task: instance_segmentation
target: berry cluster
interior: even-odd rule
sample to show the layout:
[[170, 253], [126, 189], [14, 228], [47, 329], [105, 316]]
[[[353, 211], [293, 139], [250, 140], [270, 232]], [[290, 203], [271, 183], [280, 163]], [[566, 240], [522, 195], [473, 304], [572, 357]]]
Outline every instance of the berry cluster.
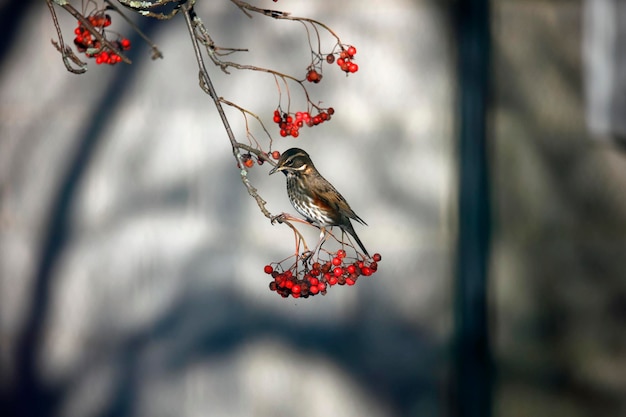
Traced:
[[[78, 25], [74, 31], [76, 36], [74, 42], [79, 52], [83, 53], [90, 58], [95, 58], [96, 64], [106, 64], [113, 65], [123, 60], [115, 51], [103, 46], [83, 24], [79, 20]], [[102, 29], [111, 25], [111, 17], [107, 14], [99, 12], [86, 17], [94, 28]], [[123, 38], [110, 42], [119, 50], [126, 50], [130, 49], [131, 43], [127, 38]]]
[[278, 109], [274, 111], [273, 121], [279, 126], [280, 132], [279, 132], [282, 137], [291, 136], [295, 138], [299, 136], [299, 129], [305, 125], [309, 127], [315, 126], [331, 119], [331, 117], [334, 113], [334, 109], [332, 107], [321, 111], [313, 117], [308, 111], [292, 113], [282, 112]]
[[[337, 64], [344, 72], [349, 73], [353, 73], [357, 72], [359, 68], [357, 64], [353, 62], [353, 58], [357, 51], [354, 46], [350, 46], [346, 49], [341, 51], [339, 59], [337, 59]], [[330, 56], [334, 58], [331, 54]], [[328, 56], [327, 59], [328, 62]]]
[[[338, 59], [334, 58], [336, 53], [330, 53], [324, 58], [328, 64], [332, 64], [336, 61], [339, 67], [346, 73], [353, 73], [357, 72], [359, 68], [357, 64], [353, 61], [357, 51], [354, 46], [347, 46], [340, 45], [341, 51], [338, 53], [339, 57]], [[318, 84], [322, 79], [322, 60], [320, 56], [318, 61], [315, 61], [307, 68], [306, 81]]]
[[345, 250], [341, 249], [334, 253], [327, 253], [331, 256], [326, 261], [320, 262], [320, 259], [309, 265], [306, 260], [303, 261], [304, 267], [299, 271], [296, 263], [286, 270], [282, 270], [280, 263], [276, 264], [276, 268], [270, 264], [264, 267], [264, 272], [272, 276], [273, 280], [269, 285], [270, 290], [276, 292], [284, 298], [291, 296], [295, 298], [305, 298], [319, 294], [325, 295], [328, 288], [337, 284], [350, 286], [354, 285], [360, 276], [371, 276], [378, 270], [378, 263], [382, 259], [380, 254], [376, 253], [368, 260], [359, 260], [355, 258], [348, 258]]

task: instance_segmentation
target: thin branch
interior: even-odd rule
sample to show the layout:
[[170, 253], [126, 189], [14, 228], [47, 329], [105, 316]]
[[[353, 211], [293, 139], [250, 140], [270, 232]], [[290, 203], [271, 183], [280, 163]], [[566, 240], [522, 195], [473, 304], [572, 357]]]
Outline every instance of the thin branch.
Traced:
[[154, 60], [158, 58], [163, 58], [163, 55], [156, 45], [144, 34], [134, 22], [130, 19], [114, 4], [109, 0], [104, 0], [108, 4], [107, 8], [113, 10], [119, 14], [135, 31], [143, 40], [151, 46], [152, 52], [151, 58]]
[[[62, 55], [62, 60], [68, 71], [77, 74], [81, 74], [87, 72], [87, 64], [81, 61], [70, 47], [65, 45], [64, 42], [61, 30], [52, 0], [45, 0], [49, 8], [58, 37], [58, 42], [51, 40], [52, 43]], [[81, 68], [75, 68], [71, 65], [70, 60], [75, 64]]]
[[[271, 149], [273, 140], [270, 134], [265, 125], [262, 121], [259, 116], [240, 106], [227, 100], [220, 96], [219, 100], [223, 103], [239, 110], [244, 114], [248, 114], [255, 118], [259, 123], [264, 131], [267, 135], [269, 139], [269, 149]], [[273, 166], [275, 164], [273, 161], [269, 160]]]
[[236, 139], [211, 80], [205, 65], [200, 49], [199, 42], [195, 36], [194, 27], [199, 20], [193, 8], [193, 4], [185, 3], [182, 6], [184, 16], [194, 49], [200, 73], [210, 97], [212, 98], [217, 110], [224, 125], [228, 137], [231, 144], [233, 154], [238, 163], [241, 179], [248, 192], [256, 201], [261, 211], [267, 218], [272, 219], [272, 214], [267, 210], [265, 201], [257, 194], [257, 189], [252, 186], [247, 176], [247, 171], [244, 164], [239, 150], [240, 146]]
[[339, 44], [341, 44], [341, 40], [335, 32], [326, 25], [313, 19], [293, 16], [290, 13], [277, 10], [268, 9], [264, 9], [253, 6], [246, 2], [241, 0], [231, 0], [246, 16], [253, 17], [246, 11], [251, 11], [259, 14], [277, 19], [290, 20], [294, 21], [307, 22], [314, 26], [317, 25], [323, 28], [337, 40]]

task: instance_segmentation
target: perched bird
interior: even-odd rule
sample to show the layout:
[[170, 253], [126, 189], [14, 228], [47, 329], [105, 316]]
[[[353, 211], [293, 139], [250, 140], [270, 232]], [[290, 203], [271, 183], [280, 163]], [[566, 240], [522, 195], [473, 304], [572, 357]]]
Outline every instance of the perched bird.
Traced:
[[310, 223], [322, 229], [333, 226], [338, 226], [353, 237], [365, 255], [369, 257], [368, 253], [355, 231], [351, 223], [351, 218], [362, 224], [367, 225], [350, 207], [342, 195], [318, 172], [309, 156], [304, 150], [297, 148], [290, 148], [280, 156], [276, 166], [269, 173], [270, 175], [278, 171], [282, 172], [286, 175], [287, 189], [289, 199], [294, 208]]

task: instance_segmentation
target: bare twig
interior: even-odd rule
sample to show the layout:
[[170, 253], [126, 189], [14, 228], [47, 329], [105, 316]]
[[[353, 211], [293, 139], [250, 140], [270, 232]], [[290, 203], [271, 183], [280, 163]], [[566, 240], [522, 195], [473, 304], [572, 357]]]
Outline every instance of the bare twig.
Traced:
[[134, 22], [130, 19], [113, 3], [109, 0], [104, 0], [108, 4], [107, 8], [113, 10], [119, 14], [135, 31], [144, 41], [150, 45], [152, 50], [152, 54], [151, 58], [154, 60], [158, 58], [163, 58], [162, 52], [158, 49], [157, 45], [152, 42], [139, 28]]
[[231, 0], [240, 10], [249, 17], [253, 16], [247, 11], [251, 11], [259, 14], [277, 19], [291, 20], [294, 21], [306, 22], [314, 26], [318, 26], [323, 28], [336, 39], [339, 44], [341, 44], [341, 40], [335, 32], [326, 25], [313, 19], [293, 16], [290, 13], [277, 10], [264, 9], [253, 6], [242, 0]]
[[[227, 100], [220, 96], [219, 100], [223, 103], [239, 110], [245, 115], [248, 114], [255, 118], [258, 122], [268, 137], [269, 141], [269, 145], [268, 149], [272, 149], [272, 144], [273, 140], [269, 132], [262, 121], [259, 116], [240, 106]], [[268, 160], [272, 165], [275, 165], [274, 161]]]
[[199, 20], [193, 9], [193, 4], [186, 3], [182, 5], [183, 12], [194, 49], [200, 73], [210, 97], [212, 98], [225, 128], [228, 137], [231, 144], [233, 154], [240, 168], [240, 174], [242, 181], [248, 192], [256, 201], [261, 211], [267, 218], [271, 219], [272, 215], [266, 208], [266, 202], [258, 194], [257, 189], [252, 186], [247, 176], [247, 171], [243, 162], [240, 151], [240, 145], [235, 138], [234, 134], [211, 80], [205, 65], [198, 41], [195, 35], [194, 27], [198, 24]]
[[[77, 57], [69, 46], [65, 46], [61, 30], [56, 13], [54, 9], [54, 6], [51, 0], [45, 0], [49, 8], [58, 37], [58, 43], [53, 40], [51, 42], [62, 55], [62, 60], [68, 71], [77, 74], [85, 73], [87, 65]], [[79, 67], [80, 68], [76, 68], [71, 65], [70, 60]]]

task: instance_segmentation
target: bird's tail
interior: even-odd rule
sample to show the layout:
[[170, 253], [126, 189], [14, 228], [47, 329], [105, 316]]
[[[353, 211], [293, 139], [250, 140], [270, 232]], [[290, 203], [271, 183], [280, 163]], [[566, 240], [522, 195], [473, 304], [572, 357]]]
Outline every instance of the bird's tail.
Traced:
[[363, 244], [359, 238], [350, 222], [348, 222], [346, 226], [341, 228], [350, 234], [353, 237], [360, 248], [369, 259], [370, 256]]

